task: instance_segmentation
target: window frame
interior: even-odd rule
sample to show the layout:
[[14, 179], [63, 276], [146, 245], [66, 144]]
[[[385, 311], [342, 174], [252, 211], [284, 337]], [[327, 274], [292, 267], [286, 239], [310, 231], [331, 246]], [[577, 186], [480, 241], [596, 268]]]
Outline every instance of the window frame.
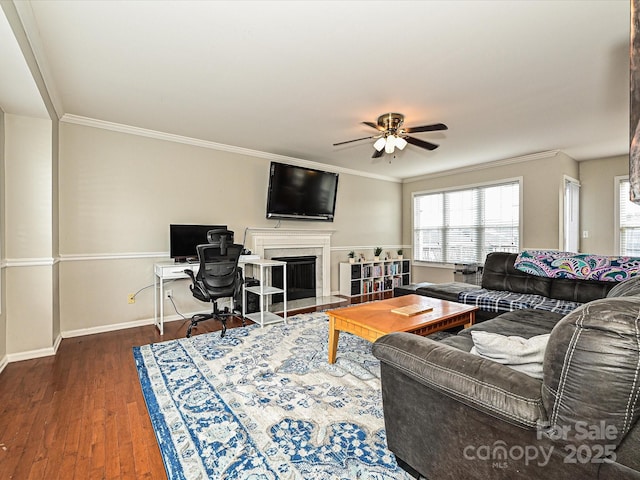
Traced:
[[[437, 267], [446, 268], [454, 268], [455, 263], [445, 262], [435, 262], [424, 260], [419, 260], [415, 258], [416, 254], [418, 248], [415, 243], [415, 232], [416, 228], [415, 219], [415, 197], [433, 194], [468, 190], [485, 187], [494, 187], [511, 183], [517, 183], [519, 200], [518, 211], [519, 218], [518, 227], [518, 251], [522, 250], [523, 216], [523, 206], [524, 176], [516, 176], [502, 179], [450, 187], [439, 188], [412, 192], [411, 197], [411, 227], [412, 263], [419, 266]], [[468, 263], [477, 263], [471, 261]]]
[[621, 250], [621, 241], [620, 232], [621, 228], [620, 215], [621, 214], [620, 207], [620, 186], [622, 182], [630, 182], [630, 178], [629, 175], [614, 176], [614, 254], [619, 256], [622, 255], [629, 256], [629, 253], [623, 253]]
[[[561, 209], [561, 221], [560, 232], [561, 236], [559, 244], [559, 248], [564, 251], [572, 251], [579, 252], [581, 248], [580, 221], [580, 216], [581, 212], [580, 207], [580, 199], [581, 185], [580, 181], [568, 175], [564, 175], [563, 179], [561, 197], [562, 208]], [[567, 186], [572, 185], [577, 188], [577, 208], [575, 212], [577, 216], [576, 222], [571, 222], [567, 220], [568, 208], [574, 205], [567, 204], [567, 195], [568, 191]], [[571, 248], [567, 244], [571, 236], [571, 232], [566, 231], [569, 222], [577, 228], [575, 234], [576, 246], [575, 250]]]

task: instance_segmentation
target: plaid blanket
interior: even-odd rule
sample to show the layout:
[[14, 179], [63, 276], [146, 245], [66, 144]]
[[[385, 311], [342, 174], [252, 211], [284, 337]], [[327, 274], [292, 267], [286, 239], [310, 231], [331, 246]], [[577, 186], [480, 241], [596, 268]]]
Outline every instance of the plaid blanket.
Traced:
[[524, 294], [505, 291], [500, 291], [484, 289], [476, 289], [459, 293], [457, 302], [477, 306], [482, 310], [496, 312], [507, 312], [522, 309], [536, 309], [545, 310], [562, 314], [566, 314], [572, 311], [581, 305], [581, 303], [563, 300], [560, 300], [533, 294]]

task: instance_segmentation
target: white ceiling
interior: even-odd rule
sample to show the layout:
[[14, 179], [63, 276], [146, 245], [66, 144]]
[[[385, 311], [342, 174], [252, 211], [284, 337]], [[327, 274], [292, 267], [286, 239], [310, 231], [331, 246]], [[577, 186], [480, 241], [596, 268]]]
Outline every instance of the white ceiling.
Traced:
[[[630, 0], [582, 1], [296, 1], [57, 1], [15, 1], [59, 115], [79, 116], [311, 161], [388, 177], [403, 178], [551, 150], [560, 150], [578, 160], [628, 153]], [[331, 144], [376, 133], [360, 123], [391, 111], [405, 114], [405, 126], [445, 122], [449, 131], [414, 134], [441, 147], [431, 152], [410, 145], [394, 157], [371, 158], [373, 139], [334, 148]], [[20, 109], [6, 92], [0, 84], [0, 105], [7, 113]], [[2, 71], [6, 68], [5, 53], [0, 49]]]

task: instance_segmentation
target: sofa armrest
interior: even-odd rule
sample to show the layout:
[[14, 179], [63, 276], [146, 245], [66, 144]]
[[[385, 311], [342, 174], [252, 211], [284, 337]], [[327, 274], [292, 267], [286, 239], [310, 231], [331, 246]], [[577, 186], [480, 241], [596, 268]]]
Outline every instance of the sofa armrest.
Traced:
[[521, 427], [534, 428], [545, 426], [548, 422], [541, 395], [541, 381], [503, 365], [437, 342], [428, 338], [404, 332], [395, 332], [382, 337], [373, 344], [373, 354], [383, 363], [429, 388], [433, 389], [473, 408]]

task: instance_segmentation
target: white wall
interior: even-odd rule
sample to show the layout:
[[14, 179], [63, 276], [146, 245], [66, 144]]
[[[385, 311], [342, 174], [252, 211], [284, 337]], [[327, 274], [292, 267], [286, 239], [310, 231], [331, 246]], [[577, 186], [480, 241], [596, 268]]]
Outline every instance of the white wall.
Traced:
[[587, 253], [594, 253], [606, 255], [616, 255], [616, 251], [614, 226], [615, 228], [614, 215], [616, 194], [614, 184], [614, 177], [629, 174], [629, 156], [622, 156], [579, 162], [581, 187], [580, 191], [581, 211], [580, 215], [581, 231], [588, 231], [588, 238], [581, 238], [581, 251]]
[[50, 353], [57, 336], [55, 326], [57, 322], [55, 305], [57, 301], [56, 282], [54, 278], [52, 232], [53, 216], [53, 185], [52, 124], [50, 120], [5, 114], [5, 123], [4, 218], [5, 222], [4, 253], [6, 260], [5, 276], [6, 286], [6, 342], [8, 355], [26, 352], [45, 352]]
[[[412, 244], [412, 193], [417, 192], [469, 185], [517, 177], [523, 177], [522, 189], [523, 207], [521, 248], [559, 248], [560, 201], [563, 184], [563, 174], [578, 178], [578, 163], [563, 153], [556, 154], [540, 155], [525, 161], [497, 162], [493, 166], [487, 165], [477, 168], [464, 169], [405, 182], [403, 186], [403, 240], [405, 244]], [[427, 281], [437, 283], [453, 281], [453, 269], [445, 268], [413, 265], [413, 282]]]
[[6, 288], [5, 269], [4, 265], [5, 261], [5, 208], [5, 163], [4, 159], [5, 155], [5, 143], [4, 112], [0, 109], [0, 372], [6, 364], [7, 345], [6, 308]]
[[[169, 223], [227, 224], [240, 241], [245, 227], [275, 227], [278, 222], [264, 218], [270, 160], [77, 124], [62, 123], [60, 129], [60, 285], [61, 331], [74, 334], [95, 331], [115, 325], [143, 322], [153, 317], [153, 288], [147, 288], [138, 294], [134, 305], [127, 304], [127, 295], [153, 284], [153, 262], [169, 259]], [[393, 182], [340, 173], [335, 222], [282, 221], [281, 228], [333, 229], [331, 290], [338, 291], [338, 264], [352, 248], [369, 252], [377, 245], [396, 248], [401, 245], [401, 184]], [[191, 297], [186, 280], [171, 285], [180, 312], [185, 313], [208, 308]], [[164, 307], [173, 313], [173, 308], [168, 301]]]
[[[275, 227], [276, 221], [264, 219], [269, 160], [76, 124], [60, 123], [59, 161], [51, 149], [56, 143], [56, 124], [42, 120], [4, 114], [5, 144], [0, 157], [4, 221], [1, 251], [8, 264], [1, 270], [0, 363], [4, 357], [37, 351], [50, 351], [60, 333], [79, 334], [149, 323], [153, 315], [153, 263], [168, 259], [168, 224], [173, 223], [225, 223], [239, 235], [247, 227]], [[352, 248], [370, 258], [372, 247], [379, 245], [387, 249], [411, 245], [411, 193], [522, 176], [524, 200], [523, 247], [557, 248], [559, 236], [559, 203], [563, 174], [582, 179], [583, 226], [592, 232], [601, 227], [610, 207], [601, 200], [608, 195], [613, 202], [613, 177], [626, 172], [626, 157], [578, 163], [561, 153], [551, 157], [454, 172], [407, 181], [403, 184], [344, 173], [340, 174], [335, 223], [283, 221], [280, 228], [332, 229], [331, 290], [338, 291], [338, 264]], [[186, 280], [172, 284], [178, 308], [184, 314], [204, 309], [202, 304], [192, 299]], [[414, 281], [452, 281], [451, 269], [414, 267]], [[594, 243], [584, 247], [595, 253], [605, 253], [614, 235], [610, 231], [611, 240], [590, 236]], [[60, 264], [48, 265], [43, 259], [56, 258], [59, 238]], [[127, 304], [127, 294], [140, 291], [135, 304]], [[164, 306], [171, 315], [173, 307], [167, 302]], [[33, 297], [33, 288], [43, 295]]]

